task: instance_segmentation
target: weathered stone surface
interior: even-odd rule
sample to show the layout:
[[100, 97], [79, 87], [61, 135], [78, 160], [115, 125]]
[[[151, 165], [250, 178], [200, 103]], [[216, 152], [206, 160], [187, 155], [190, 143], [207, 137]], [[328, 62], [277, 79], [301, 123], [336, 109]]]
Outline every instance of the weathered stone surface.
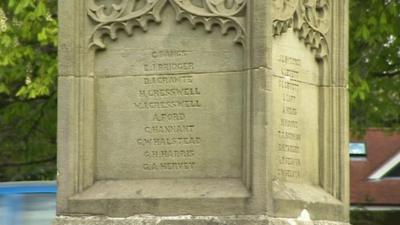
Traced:
[[[347, 49], [347, 1], [259, 0], [86, 0], [60, 0], [60, 50], [58, 149], [59, 186], [56, 224], [324, 224], [342, 224], [348, 222], [347, 97], [346, 77]], [[298, 218], [304, 211], [306, 220], [278, 218]]]
[[56, 219], [56, 224], [63, 225], [77, 225], [75, 224], [84, 225], [349, 225], [346, 223], [331, 221], [310, 221], [297, 219], [277, 218], [271, 218], [263, 216], [238, 216], [224, 217], [202, 216], [187, 216], [165, 217], [159, 217], [147, 215], [139, 215], [134, 217], [122, 218], [96, 217], [75, 217], [61, 216]]

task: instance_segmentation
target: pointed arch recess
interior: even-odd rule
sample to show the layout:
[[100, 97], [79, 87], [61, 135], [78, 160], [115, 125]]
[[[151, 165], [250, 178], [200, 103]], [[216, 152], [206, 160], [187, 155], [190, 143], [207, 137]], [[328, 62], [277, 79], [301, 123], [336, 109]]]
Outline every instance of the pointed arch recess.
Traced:
[[273, 35], [278, 36], [285, 32], [291, 27], [297, 34], [299, 39], [305, 43], [313, 53], [317, 60], [322, 60], [327, 57], [329, 53], [329, 49], [326, 36], [330, 28], [330, 7], [329, 0], [273, 0]]
[[202, 0], [198, 1], [190, 0], [145, 0], [144, 4], [139, 5], [136, 0], [123, 0], [118, 4], [112, 4], [111, 11], [107, 13], [105, 5], [96, 3], [95, 0], [89, 0], [88, 9], [87, 13], [90, 19], [96, 24], [90, 36], [89, 44], [89, 48], [102, 49], [106, 48], [103, 38], [107, 35], [113, 40], [118, 39], [117, 30], [123, 30], [129, 35], [133, 35], [133, 28], [138, 27], [145, 31], [148, 29], [148, 24], [151, 20], [157, 23], [161, 23], [161, 13], [166, 4], [171, 4], [175, 11], [176, 15], [176, 21], [181, 21], [186, 18], [194, 27], [198, 24], [202, 24], [207, 31], [211, 32], [212, 26], [217, 25], [221, 27], [222, 34], [226, 34], [230, 28], [236, 31], [234, 42], [244, 45], [246, 32], [245, 27], [244, 10], [247, 4], [247, 0], [231, 0], [228, 5], [224, 0]]

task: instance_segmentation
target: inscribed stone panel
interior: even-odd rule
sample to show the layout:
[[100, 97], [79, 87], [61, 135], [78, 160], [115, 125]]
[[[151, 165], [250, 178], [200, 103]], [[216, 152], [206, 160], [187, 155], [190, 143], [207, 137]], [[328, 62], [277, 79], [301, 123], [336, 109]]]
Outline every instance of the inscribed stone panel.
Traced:
[[241, 173], [242, 138], [243, 120], [243, 47], [233, 41], [233, 33], [222, 38], [220, 32], [208, 33], [199, 26], [197, 30], [192, 30], [189, 22], [175, 23], [175, 13], [169, 5], [162, 13], [163, 25], [150, 24], [148, 33], [138, 32], [132, 37], [121, 36], [116, 43], [108, 43], [107, 50], [96, 53], [95, 73], [98, 78], [97, 85], [97, 178], [102, 179], [191, 178], [239, 178]]
[[274, 38], [274, 46], [272, 55], [273, 65], [273, 75], [272, 84], [274, 96], [273, 100], [274, 120], [275, 175], [280, 179], [284, 181], [318, 184], [319, 138], [319, 94], [320, 66], [315, 59], [314, 55], [310, 51], [303, 43], [299, 41], [297, 35], [293, 30], [289, 30], [288, 32]]

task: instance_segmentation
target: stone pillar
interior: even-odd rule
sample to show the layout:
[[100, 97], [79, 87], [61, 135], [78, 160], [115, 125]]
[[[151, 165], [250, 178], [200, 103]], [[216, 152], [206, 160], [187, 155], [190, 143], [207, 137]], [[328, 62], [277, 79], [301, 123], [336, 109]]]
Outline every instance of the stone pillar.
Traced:
[[349, 201], [348, 160], [347, 33], [347, 0], [332, 1], [283, 0], [59, 0], [60, 31], [59, 55], [58, 168], [58, 196], [56, 225], [83, 225], [172, 224], [283, 225], [287, 224], [348, 225]]

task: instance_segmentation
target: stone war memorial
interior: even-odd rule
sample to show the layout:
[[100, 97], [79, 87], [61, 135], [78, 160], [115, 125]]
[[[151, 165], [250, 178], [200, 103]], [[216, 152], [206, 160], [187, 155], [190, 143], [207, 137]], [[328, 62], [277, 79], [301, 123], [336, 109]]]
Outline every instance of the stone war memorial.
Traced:
[[347, 0], [59, 0], [60, 34], [59, 50], [58, 141], [58, 192], [56, 225], [220, 225], [348, 225], [349, 201], [348, 150], [347, 41], [348, 37]]

